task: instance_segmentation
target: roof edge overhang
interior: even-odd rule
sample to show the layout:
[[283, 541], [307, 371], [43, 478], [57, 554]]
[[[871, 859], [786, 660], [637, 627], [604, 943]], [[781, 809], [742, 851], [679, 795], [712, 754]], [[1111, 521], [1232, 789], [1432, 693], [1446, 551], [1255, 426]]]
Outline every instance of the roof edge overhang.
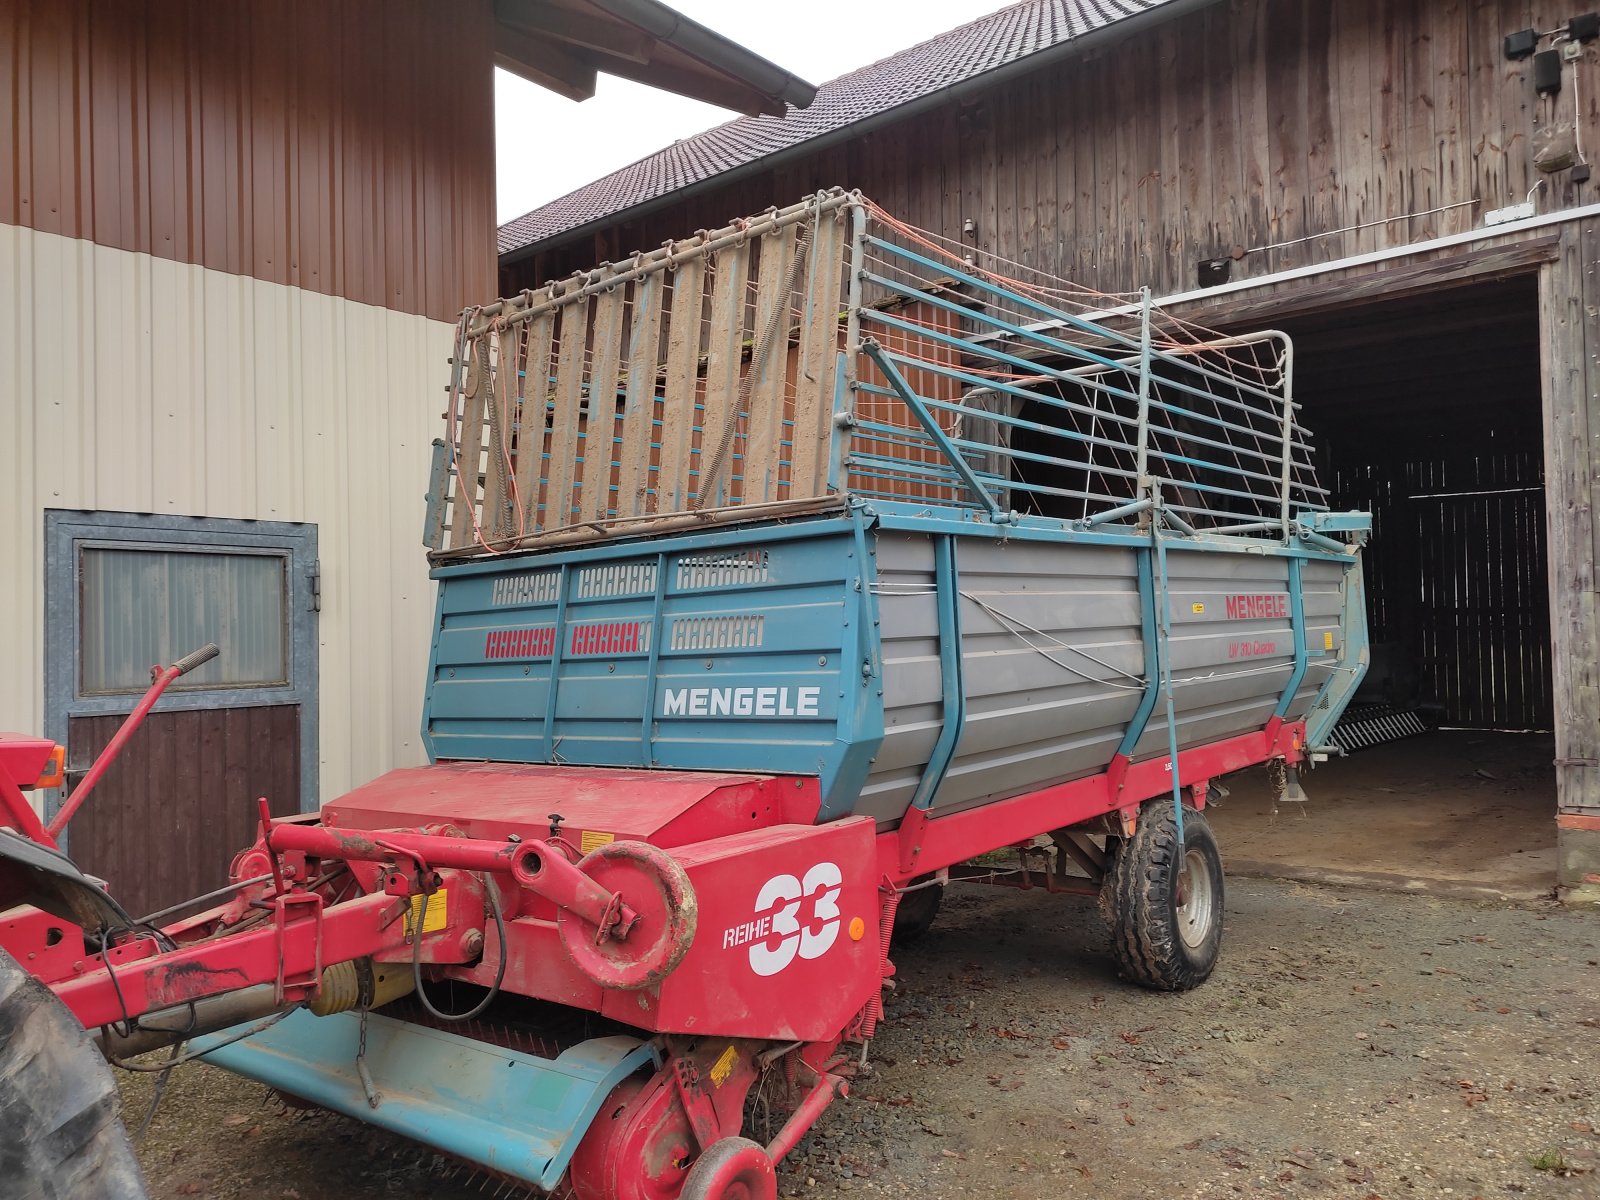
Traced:
[[658, 0], [584, 0], [576, 7], [545, 3], [540, 0], [494, 0], [496, 65], [578, 102], [594, 95], [597, 73], [606, 73], [747, 114], [785, 115], [789, 107], [804, 108], [814, 100], [818, 88], [735, 42], [686, 17]]
[[703, 64], [733, 77], [773, 103], [781, 114], [785, 105], [804, 109], [814, 101], [818, 88], [731, 40], [687, 17], [657, 0], [588, 0], [593, 6], [643, 31], [656, 40], [674, 46]]
[[[1219, 0], [1168, 0], [1159, 7], [1134, 14], [1022, 58], [816, 136], [664, 194], [590, 220], [548, 238], [502, 252], [498, 257], [499, 266], [513, 265], [543, 251], [557, 249], [608, 226], [646, 215], [669, 205], [822, 150], [896, 122], [1002, 84], [1010, 80], [1109, 44], [1114, 35], [1121, 38], [1223, 1]], [[625, 0], [602, 0], [606, 3], [621, 3]]]

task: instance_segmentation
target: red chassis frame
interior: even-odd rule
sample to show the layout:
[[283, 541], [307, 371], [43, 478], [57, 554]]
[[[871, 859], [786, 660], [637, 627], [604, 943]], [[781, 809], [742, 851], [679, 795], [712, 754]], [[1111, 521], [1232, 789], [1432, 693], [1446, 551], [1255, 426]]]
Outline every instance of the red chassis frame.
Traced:
[[[744, 1097], [761, 1071], [780, 1060], [798, 1103], [766, 1147], [743, 1146], [762, 1179], [848, 1085], [853, 1068], [839, 1043], [868, 1041], [876, 1031], [892, 966], [887, 945], [901, 889], [916, 878], [1037, 835], [1111, 819], [1104, 829], [1132, 833], [1141, 806], [1173, 791], [1173, 764], [1161, 757], [961, 812], [932, 816], [914, 809], [890, 832], [859, 816], [816, 825], [817, 780], [450, 763], [392, 774], [328, 806], [321, 820], [263, 818], [263, 835], [233, 860], [237, 894], [222, 906], [159, 931], [137, 927], [90, 956], [82, 929], [32, 907], [15, 908], [0, 920], [0, 944], [49, 985], [86, 1028], [105, 1027], [254, 988], [262, 1007], [244, 1020], [318, 998], [326, 968], [349, 960], [428, 964], [429, 973], [584, 1008], [660, 1034], [668, 1063], [647, 1080], [635, 1075], [617, 1086], [575, 1149], [570, 1176], [578, 1200], [675, 1194], [694, 1144], [704, 1150], [741, 1132]], [[1304, 726], [1273, 721], [1264, 730], [1180, 752], [1176, 778], [1200, 807], [1211, 778], [1278, 757], [1293, 764], [1303, 758]], [[569, 827], [543, 802], [551, 790], [568, 795]], [[756, 970], [757, 957], [780, 958], [795, 950], [779, 973]], [[21, 792], [0, 788], [0, 809], [16, 809]], [[616, 840], [582, 853], [606, 826]], [[777, 912], [794, 917], [780, 934]]]
[[[473, 982], [492, 978], [498, 955], [485, 952], [486, 919], [481, 889], [469, 873], [482, 872], [545, 901], [529, 914], [537, 918], [513, 951], [555, 949], [552, 917], [563, 910], [622, 939], [634, 915], [622, 890], [607, 890], [542, 839], [514, 842], [446, 836], [442, 827], [423, 832], [335, 830], [290, 819], [281, 821], [234, 865], [236, 879], [258, 873], [270, 864], [278, 879], [245, 891], [229, 903], [156, 934], [135, 932], [102, 955], [86, 955], [81, 931], [56, 922], [9, 921], [0, 930], [5, 946], [55, 990], [88, 1029], [259, 984], [273, 984], [280, 1003], [292, 1004], [314, 995], [325, 967], [364, 956], [390, 960], [411, 955], [411, 922], [401, 918], [417, 897], [448, 889], [469, 902], [453, 904], [445, 927], [424, 933], [420, 960]], [[976, 855], [1117, 812], [1130, 830], [1140, 805], [1170, 790], [1168, 761], [1162, 757], [969, 810], [929, 818], [924, 810], [910, 811], [897, 829], [876, 835], [876, 868], [854, 857], [855, 871], [874, 870], [889, 889]], [[1275, 758], [1297, 763], [1303, 755], [1303, 725], [1274, 722], [1262, 731], [1179, 752], [1179, 776], [1201, 805], [1208, 779]], [[309, 860], [346, 862], [368, 894], [340, 900], [306, 888]], [[537, 986], [534, 970], [519, 971], [516, 990], [533, 995], [553, 989], [563, 1001], [598, 999], [602, 990], [557, 967], [550, 988]], [[811, 842], [803, 827], [784, 825], [749, 831], [731, 858], [746, 861], [767, 844]], [[689, 861], [695, 862], [722, 838], [679, 848]], [[718, 893], [750, 873], [724, 869], [717, 874]], [[254, 910], [271, 918], [239, 932], [226, 932]], [[828, 1036], [808, 1021], [791, 1033], [814, 1038]], [[697, 998], [714, 1003], [720, 989], [695, 987]], [[740, 1024], [750, 1022], [749, 995], [740, 1006]], [[854, 896], [851, 905], [864, 917], [865, 896]], [[718, 1014], [707, 1012], [699, 1016], [711, 1028]], [[537, 955], [548, 971], [551, 955]]]
[[[1106, 772], [955, 813], [931, 817], [922, 809], [910, 809], [896, 830], [879, 835], [879, 861], [885, 875], [901, 886], [918, 876], [965, 861], [975, 855], [1025, 842], [1036, 836], [1118, 813], [1124, 834], [1131, 834], [1140, 805], [1172, 791], [1172, 771], [1165, 755], [1134, 764], [1119, 756]], [[1180, 784], [1202, 808], [1210, 779], [1281, 757], [1291, 766], [1303, 760], [1305, 722], [1286, 723], [1275, 716], [1263, 730], [1179, 752], [1177, 765]]]

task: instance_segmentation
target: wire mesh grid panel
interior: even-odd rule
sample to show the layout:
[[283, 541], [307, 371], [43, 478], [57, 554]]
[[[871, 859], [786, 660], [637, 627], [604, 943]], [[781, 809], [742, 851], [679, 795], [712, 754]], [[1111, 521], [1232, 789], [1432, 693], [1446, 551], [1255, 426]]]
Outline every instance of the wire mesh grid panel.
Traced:
[[1292, 399], [1292, 347], [1281, 333], [1231, 337], [1190, 325], [1151, 306], [1142, 295], [1108, 295], [1036, 273], [1023, 264], [985, 258], [865, 203], [871, 217], [858, 251], [863, 295], [858, 318], [865, 353], [846, 463], [853, 492], [885, 498], [918, 498], [956, 506], [1097, 522], [1147, 497], [1156, 484], [1163, 509], [1175, 523], [1219, 533], [1286, 535], [1296, 513], [1325, 508], [1325, 492], [1315, 483], [1310, 444]]
[[428, 541], [435, 552], [474, 554], [599, 537], [677, 516], [693, 523], [737, 510], [783, 507], [828, 495], [829, 441], [843, 326], [848, 196], [835, 191], [663, 247], [464, 314], [458, 333], [438, 509]]

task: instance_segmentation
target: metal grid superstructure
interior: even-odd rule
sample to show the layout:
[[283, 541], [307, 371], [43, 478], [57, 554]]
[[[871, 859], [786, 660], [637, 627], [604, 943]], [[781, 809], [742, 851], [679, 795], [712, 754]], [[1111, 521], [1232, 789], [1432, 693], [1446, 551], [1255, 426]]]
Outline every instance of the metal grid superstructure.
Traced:
[[427, 543], [437, 556], [460, 557], [840, 506], [848, 500], [921, 502], [1003, 523], [1023, 517], [1056, 518], [1080, 528], [1146, 522], [1151, 511], [1178, 532], [1291, 539], [1302, 514], [1326, 508], [1292, 396], [1292, 347], [1280, 332], [1227, 336], [1186, 324], [1152, 306], [1148, 294], [1110, 296], [964, 251], [962, 246], [905, 224], [858, 195], [835, 190], [463, 313], [458, 332], [445, 439], [437, 444]]

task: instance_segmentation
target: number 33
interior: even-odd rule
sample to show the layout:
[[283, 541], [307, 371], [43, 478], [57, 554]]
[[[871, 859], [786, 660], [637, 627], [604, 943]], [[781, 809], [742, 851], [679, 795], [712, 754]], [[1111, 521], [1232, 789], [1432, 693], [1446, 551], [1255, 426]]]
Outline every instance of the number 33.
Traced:
[[[830, 949], [837, 937], [840, 924], [840, 912], [837, 901], [842, 889], [842, 873], [836, 863], [819, 862], [808, 871], [803, 882], [790, 875], [779, 875], [768, 880], [760, 890], [754, 907], [757, 914], [774, 908], [769, 936], [782, 938], [775, 948], [769, 948], [764, 940], [752, 944], [748, 951], [751, 968], [759, 976], [772, 976], [789, 966], [797, 956], [809, 960], [818, 958]], [[802, 899], [811, 898], [812, 919], [803, 926], [798, 917]]]

